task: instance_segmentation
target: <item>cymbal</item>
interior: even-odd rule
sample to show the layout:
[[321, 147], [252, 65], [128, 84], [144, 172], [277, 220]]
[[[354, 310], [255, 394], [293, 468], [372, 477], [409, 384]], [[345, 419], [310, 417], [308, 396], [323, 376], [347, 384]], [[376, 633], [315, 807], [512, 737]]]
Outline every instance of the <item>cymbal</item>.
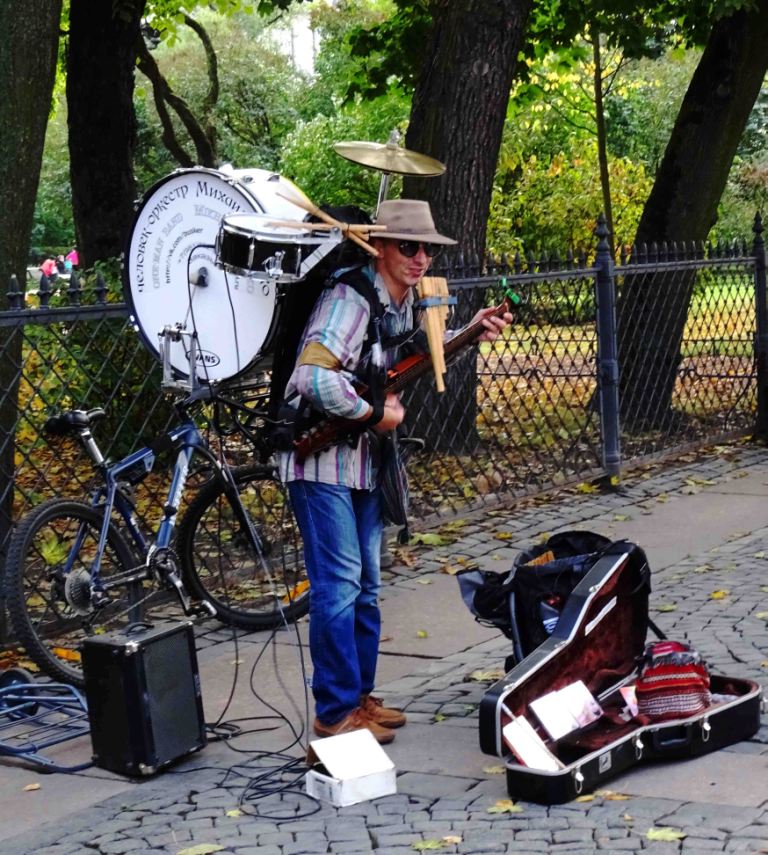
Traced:
[[445, 172], [446, 166], [432, 157], [394, 145], [360, 141], [348, 141], [333, 144], [333, 148], [341, 156], [350, 161], [384, 172], [403, 175], [438, 176]]

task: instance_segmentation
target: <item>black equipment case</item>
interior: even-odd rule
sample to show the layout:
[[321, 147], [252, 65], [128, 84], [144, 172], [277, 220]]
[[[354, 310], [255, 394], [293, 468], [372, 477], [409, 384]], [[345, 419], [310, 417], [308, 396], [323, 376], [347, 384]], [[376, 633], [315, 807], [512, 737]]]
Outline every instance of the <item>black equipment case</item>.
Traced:
[[136, 776], [152, 774], [177, 759], [206, 745], [206, 735], [193, 628], [191, 622], [163, 622], [153, 626], [138, 624], [121, 631], [90, 637], [83, 643], [82, 658], [94, 761], [100, 767], [123, 774]]
[[[760, 726], [761, 690], [755, 681], [710, 674], [712, 695], [731, 696], [731, 700], [715, 703], [702, 713], [689, 717], [649, 723], [641, 718], [623, 722], [619, 715], [625, 703], [618, 689], [634, 682], [638, 658], [644, 653], [651, 575], [642, 549], [622, 541], [609, 547], [570, 593], [552, 635], [485, 693], [479, 709], [480, 746], [483, 752], [504, 758], [509, 796], [545, 804], [561, 804], [590, 791], [641, 761], [699, 756], [752, 736]], [[554, 742], [543, 729], [528, 704], [547, 694], [581, 679], [606, 713], [595, 722]], [[546, 772], [520, 763], [502, 735], [503, 727], [520, 715], [534, 727], [563, 767]]]

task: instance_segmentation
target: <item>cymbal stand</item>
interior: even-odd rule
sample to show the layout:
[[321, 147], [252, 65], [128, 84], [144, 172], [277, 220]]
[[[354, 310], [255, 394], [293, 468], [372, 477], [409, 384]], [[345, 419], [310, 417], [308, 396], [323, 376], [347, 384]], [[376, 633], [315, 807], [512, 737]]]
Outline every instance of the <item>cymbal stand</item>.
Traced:
[[[377, 217], [379, 208], [382, 202], [386, 200], [390, 187], [392, 172], [382, 172], [376, 210], [374, 217]], [[398, 149], [400, 140], [400, 134], [397, 129], [393, 129], [386, 144], [388, 148]]]

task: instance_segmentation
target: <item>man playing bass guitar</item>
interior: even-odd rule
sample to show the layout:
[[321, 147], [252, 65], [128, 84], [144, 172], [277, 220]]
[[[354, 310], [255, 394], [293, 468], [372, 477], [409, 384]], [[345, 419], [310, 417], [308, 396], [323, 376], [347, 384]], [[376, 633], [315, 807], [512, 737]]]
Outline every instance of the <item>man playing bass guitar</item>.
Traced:
[[[393, 729], [406, 724], [404, 712], [386, 707], [373, 695], [380, 633], [379, 591], [382, 526], [379, 441], [377, 437], [397, 428], [406, 414], [397, 394], [385, 393], [387, 369], [394, 367], [397, 345], [413, 335], [414, 290], [440, 248], [457, 242], [437, 232], [428, 203], [414, 200], [389, 200], [380, 204], [377, 222], [387, 230], [372, 233], [371, 242], [379, 254], [370, 264], [339, 271], [317, 302], [302, 337], [297, 363], [286, 388], [286, 401], [311, 407], [323, 416], [360, 429], [353, 443], [345, 435], [308, 455], [296, 448], [281, 455], [281, 476], [287, 484], [293, 509], [302, 535], [310, 589], [309, 645], [314, 670], [312, 683], [316, 712], [313, 728], [317, 736], [328, 736], [367, 727], [381, 744], [394, 740]], [[471, 323], [473, 340], [492, 341], [512, 319], [511, 314], [491, 308], [478, 311]]]

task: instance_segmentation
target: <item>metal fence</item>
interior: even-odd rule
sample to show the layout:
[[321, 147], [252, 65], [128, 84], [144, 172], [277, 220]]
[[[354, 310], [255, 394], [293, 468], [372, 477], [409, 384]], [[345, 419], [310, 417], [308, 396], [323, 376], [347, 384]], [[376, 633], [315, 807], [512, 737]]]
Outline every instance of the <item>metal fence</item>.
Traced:
[[[404, 393], [409, 428], [428, 442], [409, 465], [414, 518], [420, 520], [501, 504], [554, 485], [620, 475], [621, 466], [653, 456], [756, 431], [765, 435], [766, 295], [762, 225], [757, 218], [753, 243], [718, 247], [682, 246], [630, 250], [613, 260], [602, 226], [594, 257], [486, 259], [483, 264], [456, 256], [437, 275], [445, 275], [456, 298], [453, 325], [465, 323], [480, 306], [496, 303], [505, 287], [521, 297], [509, 335], [468, 349], [449, 371], [446, 393], [438, 395], [430, 378], [422, 379]], [[12, 281], [8, 309], [0, 313], [0, 415], [0, 550], [12, 523], [38, 502], [53, 495], [84, 495], [91, 473], [74, 446], [49, 444], [41, 430], [50, 412], [67, 407], [104, 407], [108, 418], [96, 427], [104, 448], [114, 459], [166, 428], [173, 411], [160, 389], [160, 368], [133, 330], [118, 284], [73, 279], [59, 291], [43, 283], [39, 293], [25, 293]], [[265, 365], [256, 365], [242, 388], [262, 402], [268, 378]], [[137, 506], [146, 513], [161, 505], [151, 494], [163, 486], [163, 471], [146, 481], [147, 496]], [[251, 452], [243, 443], [229, 445], [241, 461]]]

